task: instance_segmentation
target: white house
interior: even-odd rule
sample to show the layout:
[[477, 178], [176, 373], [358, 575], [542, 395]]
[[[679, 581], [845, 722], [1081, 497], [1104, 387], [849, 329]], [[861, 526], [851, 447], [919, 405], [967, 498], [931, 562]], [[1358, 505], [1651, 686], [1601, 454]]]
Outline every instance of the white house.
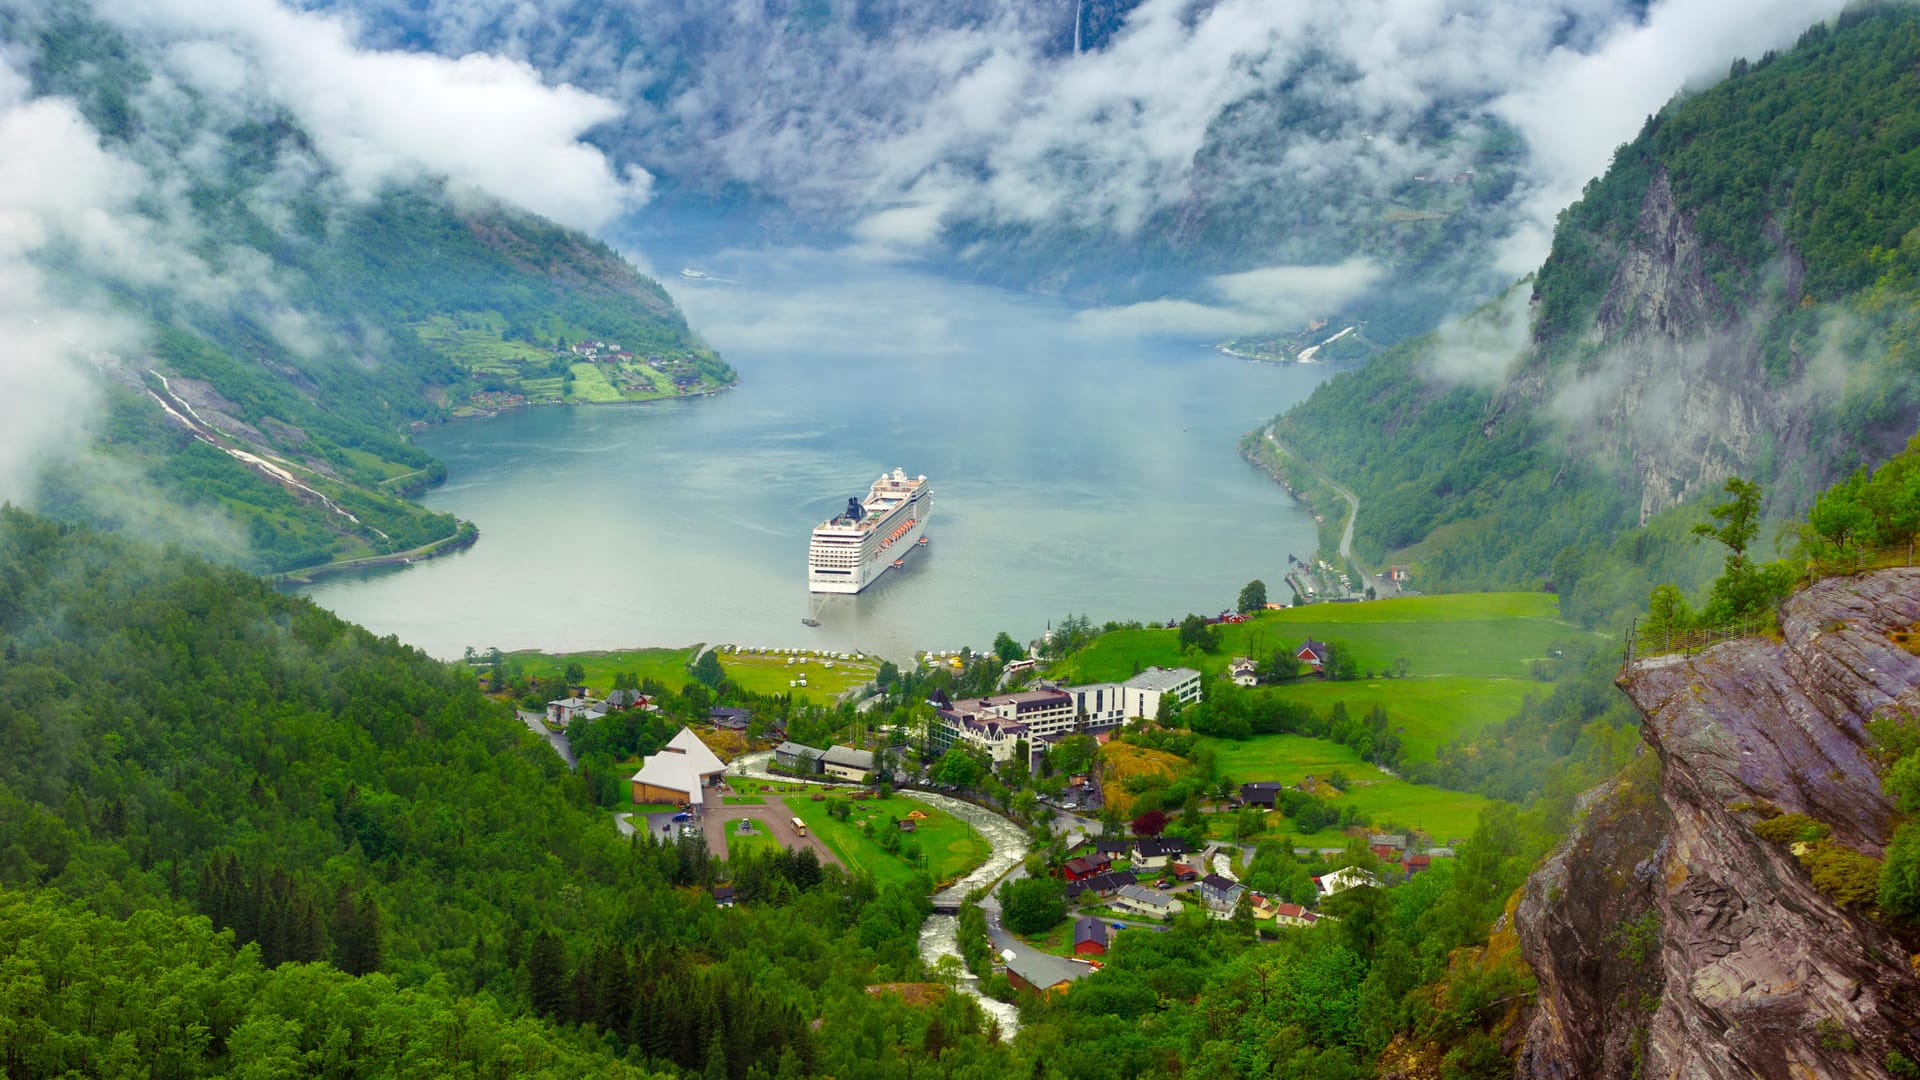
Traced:
[[864, 782], [873, 771], [874, 763], [874, 753], [836, 744], [830, 747], [820, 759], [821, 768], [825, 774], [856, 782]]
[[1322, 896], [1333, 895], [1358, 886], [1378, 886], [1379, 882], [1370, 872], [1354, 867], [1346, 867], [1314, 879]]
[[1163, 893], [1136, 885], [1126, 885], [1117, 890], [1108, 901], [1112, 907], [1157, 919], [1165, 919], [1182, 911], [1184, 907], [1181, 902]]
[[1252, 687], [1258, 685], [1258, 667], [1253, 659], [1246, 657], [1235, 657], [1229, 668], [1229, 675], [1235, 684], [1244, 687]]
[[593, 703], [583, 698], [571, 697], [547, 702], [546, 712], [548, 721], [555, 726], [564, 728], [579, 714], [589, 709]]

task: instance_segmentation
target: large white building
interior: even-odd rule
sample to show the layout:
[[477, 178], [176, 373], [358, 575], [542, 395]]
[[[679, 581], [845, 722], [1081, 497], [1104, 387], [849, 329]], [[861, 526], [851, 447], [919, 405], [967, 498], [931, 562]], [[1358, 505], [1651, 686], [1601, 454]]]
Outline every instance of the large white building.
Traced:
[[1201, 673], [1189, 668], [1152, 668], [1122, 682], [1062, 688], [1044, 685], [1020, 692], [951, 701], [938, 691], [931, 701], [936, 711], [932, 734], [935, 753], [941, 753], [958, 742], [986, 751], [996, 763], [1011, 759], [1019, 742], [1025, 741], [1030, 747], [1072, 734], [1097, 734], [1112, 730], [1133, 719], [1157, 717], [1163, 697], [1170, 695], [1185, 704], [1201, 697]]

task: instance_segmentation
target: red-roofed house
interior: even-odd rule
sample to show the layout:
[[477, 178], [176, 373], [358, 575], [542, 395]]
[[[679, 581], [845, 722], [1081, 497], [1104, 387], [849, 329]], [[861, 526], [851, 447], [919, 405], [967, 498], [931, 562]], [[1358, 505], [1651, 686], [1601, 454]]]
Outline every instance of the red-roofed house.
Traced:
[[1325, 665], [1330, 661], [1330, 647], [1325, 643], [1309, 638], [1296, 652], [1296, 659], [1309, 665], [1315, 673], [1324, 673]]

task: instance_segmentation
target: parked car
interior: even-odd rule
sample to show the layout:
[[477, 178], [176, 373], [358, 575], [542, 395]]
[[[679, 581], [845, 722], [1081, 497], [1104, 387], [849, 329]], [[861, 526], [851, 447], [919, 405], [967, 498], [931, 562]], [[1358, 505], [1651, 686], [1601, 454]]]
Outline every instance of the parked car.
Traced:
[[684, 811], [673, 814], [671, 821], [675, 823], [683, 823], [691, 820], [691, 813]]

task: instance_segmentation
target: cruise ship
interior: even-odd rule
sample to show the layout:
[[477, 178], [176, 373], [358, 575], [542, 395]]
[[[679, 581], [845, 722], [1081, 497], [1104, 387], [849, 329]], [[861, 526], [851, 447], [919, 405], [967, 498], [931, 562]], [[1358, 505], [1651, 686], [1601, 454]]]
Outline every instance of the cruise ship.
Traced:
[[931, 488], [925, 475], [910, 477], [897, 467], [891, 474], [883, 474], [873, 484], [865, 499], [849, 498], [845, 511], [813, 529], [809, 554], [809, 592], [857, 594], [891, 568], [902, 565], [908, 550], [927, 542], [924, 533], [932, 502]]

